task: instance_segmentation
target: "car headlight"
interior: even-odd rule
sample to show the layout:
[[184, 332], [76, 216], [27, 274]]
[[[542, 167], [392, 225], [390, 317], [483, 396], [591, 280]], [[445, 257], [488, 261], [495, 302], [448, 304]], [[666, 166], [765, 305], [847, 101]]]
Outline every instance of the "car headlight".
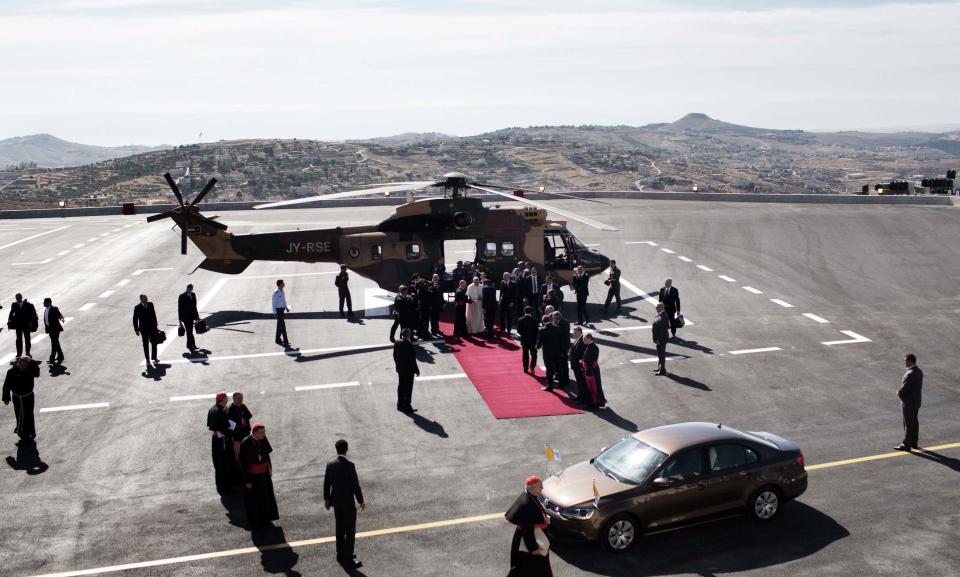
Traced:
[[591, 518], [595, 512], [595, 507], [591, 506], [587, 506], [585, 507], [579, 507], [561, 508], [556, 512], [560, 515], [565, 518], [584, 520]]

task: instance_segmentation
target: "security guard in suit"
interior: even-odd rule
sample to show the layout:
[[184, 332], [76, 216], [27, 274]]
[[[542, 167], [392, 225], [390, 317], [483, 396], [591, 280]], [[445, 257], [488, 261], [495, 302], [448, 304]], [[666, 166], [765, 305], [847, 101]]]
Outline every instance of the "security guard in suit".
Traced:
[[45, 331], [49, 336], [51, 343], [51, 352], [48, 361], [51, 364], [61, 364], [65, 358], [60, 343], [60, 333], [63, 332], [63, 324], [65, 320], [58, 307], [52, 305], [52, 299], [48, 297], [43, 300], [44, 310], [43, 316]]
[[187, 339], [187, 347], [191, 354], [198, 352], [194, 337], [194, 322], [200, 319], [197, 304], [196, 296], [193, 290], [193, 284], [188, 284], [185, 292], [180, 295], [178, 299], [178, 318], [185, 331], [185, 335]]
[[154, 334], [157, 331], [158, 323], [153, 303], [149, 301], [147, 295], [141, 294], [139, 297], [140, 303], [134, 307], [133, 314], [133, 326], [135, 333], [142, 338], [143, 351], [145, 358], [145, 363], [148, 370], [152, 367], [151, 360], [158, 363], [157, 354], [157, 344]]
[[15, 331], [16, 335], [16, 348], [17, 358], [20, 358], [25, 353], [29, 357], [31, 350], [31, 333], [37, 330], [38, 326], [38, 318], [34, 305], [22, 297], [22, 294], [17, 293], [8, 316], [8, 328]]
[[334, 510], [337, 560], [343, 567], [357, 569], [363, 564], [355, 561], [354, 549], [357, 511], [354, 501], [359, 504], [360, 512], [366, 509], [355, 466], [346, 456], [348, 445], [347, 440], [341, 439], [335, 443], [337, 458], [327, 463], [325, 472], [323, 489], [325, 506], [328, 511], [332, 506]]
[[901, 380], [901, 385], [897, 392], [902, 407], [904, 438], [901, 444], [895, 448], [896, 450], [907, 451], [918, 448], [919, 423], [918, 415], [921, 404], [923, 373], [916, 363], [916, 356], [908, 353], [904, 358], [904, 363], [907, 369]]

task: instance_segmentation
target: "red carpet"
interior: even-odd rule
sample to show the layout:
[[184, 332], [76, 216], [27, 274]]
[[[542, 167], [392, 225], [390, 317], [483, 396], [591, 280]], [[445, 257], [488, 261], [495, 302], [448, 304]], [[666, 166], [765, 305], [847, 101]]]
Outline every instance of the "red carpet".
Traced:
[[498, 419], [531, 417], [582, 413], [565, 393], [559, 390], [549, 392], [540, 390], [546, 384], [542, 372], [537, 366], [537, 378], [522, 371], [522, 350], [518, 342], [505, 335], [488, 339], [482, 334], [463, 338], [453, 336], [453, 315], [448, 313], [441, 321], [441, 329], [446, 336], [445, 341], [487, 405], [494, 417]]

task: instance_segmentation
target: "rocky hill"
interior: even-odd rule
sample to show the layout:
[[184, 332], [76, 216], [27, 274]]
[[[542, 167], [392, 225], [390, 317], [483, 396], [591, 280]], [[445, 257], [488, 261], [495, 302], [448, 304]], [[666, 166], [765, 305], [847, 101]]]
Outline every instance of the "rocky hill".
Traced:
[[0, 167], [17, 166], [24, 164], [33, 165], [40, 168], [56, 168], [80, 166], [120, 157], [129, 156], [145, 152], [170, 148], [166, 146], [151, 147], [147, 146], [131, 146], [107, 147], [86, 145], [65, 141], [49, 134], [37, 134], [0, 140]]
[[562, 190], [691, 190], [695, 185], [700, 191], [831, 194], [854, 191], [864, 184], [890, 178], [907, 178], [917, 174], [940, 175], [960, 164], [960, 132], [934, 134], [917, 132], [882, 134], [863, 132], [815, 132], [755, 128], [723, 122], [695, 112], [674, 122], [641, 126], [543, 126], [507, 128], [470, 137], [456, 137], [438, 134], [407, 134], [363, 141], [329, 142], [306, 140], [242, 140], [184, 146], [108, 160], [77, 168], [0, 172], [0, 202], [54, 203], [63, 198], [74, 204], [171, 201], [161, 176], [166, 170], [183, 177], [182, 186], [189, 193], [199, 191], [210, 176], [220, 180], [209, 201], [278, 199], [317, 195], [372, 183], [433, 178], [452, 170], [466, 172], [481, 181]]

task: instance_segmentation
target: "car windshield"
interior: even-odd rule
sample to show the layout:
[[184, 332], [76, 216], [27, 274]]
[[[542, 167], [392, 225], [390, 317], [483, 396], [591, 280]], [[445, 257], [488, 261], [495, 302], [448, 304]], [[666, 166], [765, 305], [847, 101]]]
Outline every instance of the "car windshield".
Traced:
[[668, 456], [631, 436], [624, 439], [598, 456], [593, 463], [596, 468], [605, 475], [612, 476], [618, 481], [630, 484], [641, 484]]

